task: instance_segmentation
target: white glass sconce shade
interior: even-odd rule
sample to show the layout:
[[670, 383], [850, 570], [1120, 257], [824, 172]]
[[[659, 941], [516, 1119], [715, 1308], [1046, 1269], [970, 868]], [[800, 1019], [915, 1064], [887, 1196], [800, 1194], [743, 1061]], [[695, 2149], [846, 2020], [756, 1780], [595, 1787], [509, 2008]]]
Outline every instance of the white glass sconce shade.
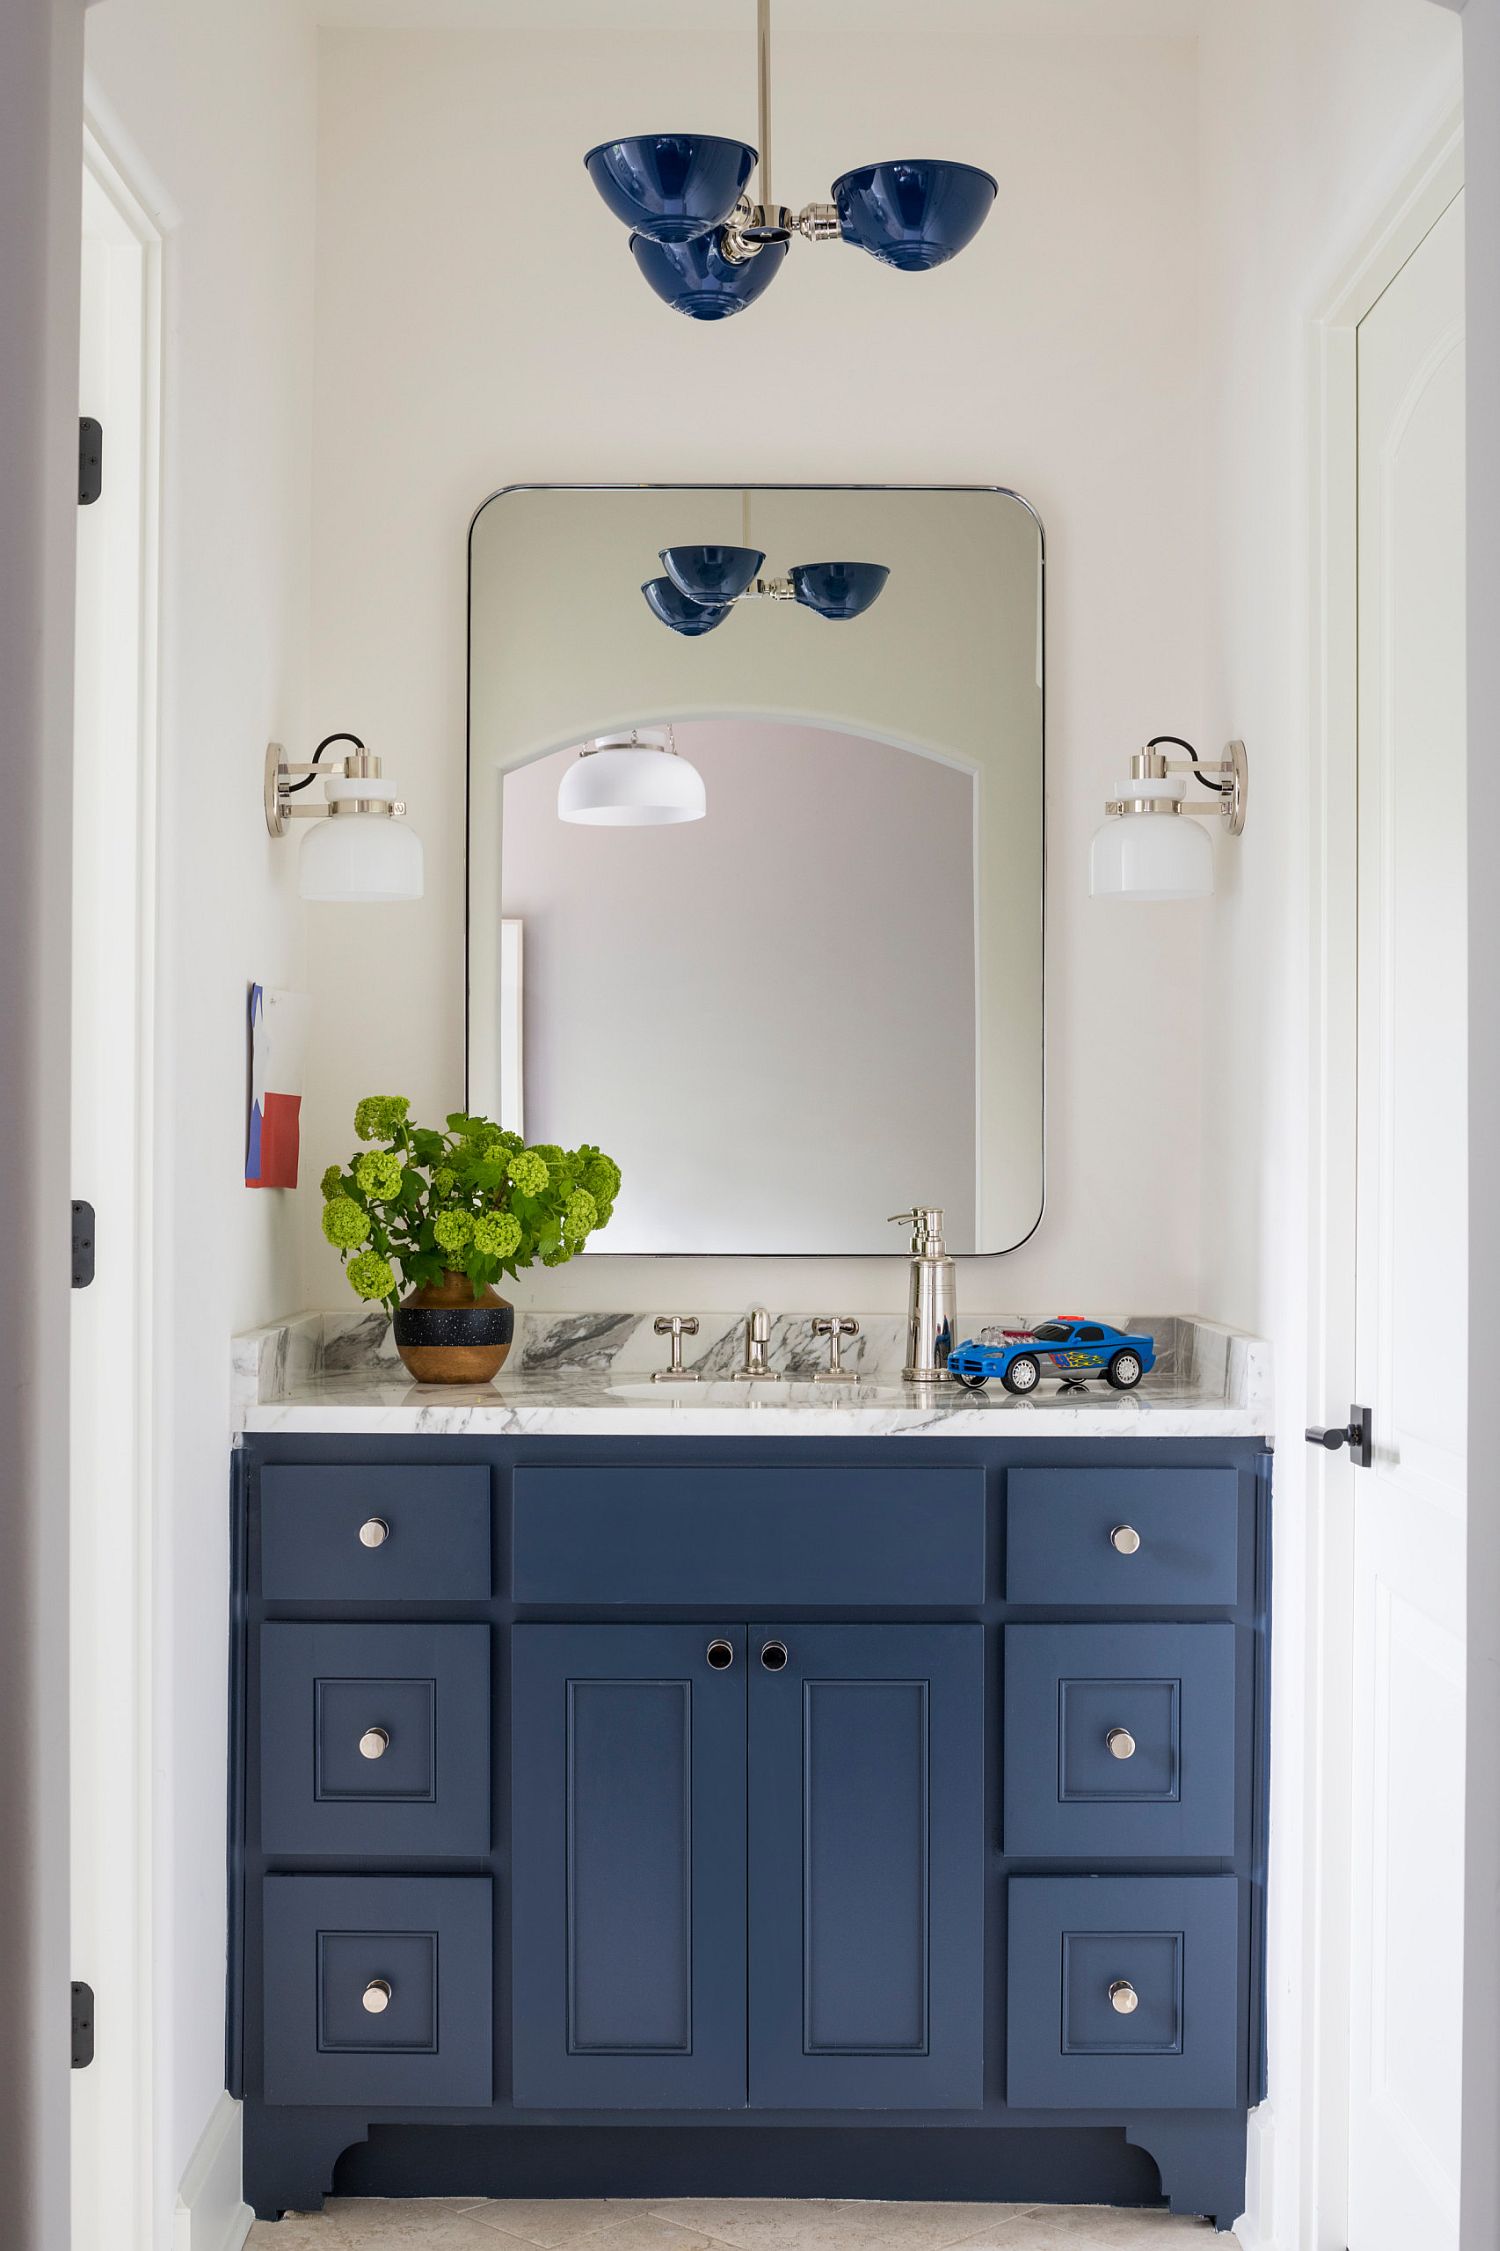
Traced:
[[[1106, 819], [1093, 836], [1090, 858], [1090, 891], [1092, 896], [1126, 898], [1143, 902], [1177, 901], [1211, 896], [1214, 889], [1214, 852], [1209, 832], [1183, 812], [1130, 812]], [[1148, 790], [1158, 801], [1181, 800], [1184, 785], [1175, 778], [1146, 782], [1131, 779], [1120, 788], [1120, 799], [1140, 797]]]
[[[392, 903], [420, 899], [424, 889], [424, 863], [422, 843], [403, 818], [386, 810], [396, 794], [393, 786], [367, 778], [334, 776], [326, 783], [331, 815], [311, 826], [302, 842], [299, 863], [299, 892], [303, 900], [332, 903]], [[342, 809], [346, 800], [373, 804], [376, 809], [367, 812]]]
[[706, 791], [700, 771], [670, 746], [668, 732], [640, 731], [630, 736], [600, 738], [567, 767], [557, 791], [558, 818], [574, 824], [613, 827], [668, 825], [700, 820], [706, 815]]

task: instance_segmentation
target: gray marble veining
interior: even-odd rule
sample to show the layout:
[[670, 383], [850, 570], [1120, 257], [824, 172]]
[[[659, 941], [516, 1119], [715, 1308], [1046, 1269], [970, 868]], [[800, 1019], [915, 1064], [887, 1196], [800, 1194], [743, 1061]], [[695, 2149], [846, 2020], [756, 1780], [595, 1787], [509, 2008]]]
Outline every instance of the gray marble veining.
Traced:
[[[353, 1311], [300, 1315], [234, 1341], [233, 1366], [235, 1428], [272, 1431], [690, 1435], [973, 1436], [1000, 1416], [1027, 1416], [1034, 1427], [1072, 1435], [1264, 1435], [1272, 1428], [1270, 1351], [1263, 1341], [1193, 1317], [1131, 1315], [1118, 1322], [1156, 1338], [1157, 1365], [1136, 1392], [1121, 1395], [1099, 1384], [1065, 1394], [1050, 1384], [1022, 1400], [993, 1385], [978, 1395], [951, 1383], [922, 1388], [901, 1381], [906, 1324], [900, 1315], [862, 1315], [860, 1335], [847, 1343], [848, 1384], [814, 1383], [811, 1376], [826, 1363], [826, 1344], [812, 1334], [810, 1314], [783, 1315], [773, 1323], [769, 1357], [786, 1379], [777, 1385], [745, 1386], [731, 1380], [744, 1355], [742, 1316], [700, 1315], [695, 1384], [656, 1385], [649, 1379], [667, 1352], [648, 1314], [517, 1314], [517, 1346], [494, 1384], [474, 1391], [412, 1385], [400, 1365], [383, 1312]], [[975, 1316], [963, 1324], [966, 1335], [1028, 1326], [1022, 1315]]]

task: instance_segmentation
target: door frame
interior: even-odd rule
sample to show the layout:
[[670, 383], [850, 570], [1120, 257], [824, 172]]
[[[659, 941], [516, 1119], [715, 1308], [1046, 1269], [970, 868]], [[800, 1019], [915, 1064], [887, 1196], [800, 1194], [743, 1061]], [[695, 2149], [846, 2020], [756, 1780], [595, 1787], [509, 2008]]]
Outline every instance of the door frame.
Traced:
[[[128, 1334], [117, 1338], [132, 1412], [134, 1444], [120, 1448], [107, 1491], [78, 1477], [70, 1491], [72, 1695], [69, 1758], [84, 1818], [74, 1818], [73, 1969], [95, 1986], [101, 2028], [94, 2062], [73, 2086], [72, 2227], [75, 2246], [99, 2242], [101, 2226], [122, 2251], [151, 2251], [161, 2218], [154, 2024], [157, 1899], [153, 1625], [155, 1598], [154, 1492], [162, 1439], [151, 1379], [157, 1310], [154, 1196], [160, 587], [164, 319], [162, 204], [131, 177], [87, 113], [82, 141], [86, 229], [92, 207], [108, 257], [111, 316], [127, 323], [129, 429], [106, 430], [106, 459], [127, 460], [139, 500], [128, 562], [119, 569], [126, 602], [111, 638], [115, 658], [134, 675], [135, 694], [116, 715], [128, 747], [135, 850], [119, 854], [105, 911], [117, 922], [136, 979], [128, 1083], [120, 1092], [133, 1154], [124, 1183], [112, 1186], [101, 1233], [100, 1258], [130, 1267]], [[90, 759], [120, 756], [121, 733], [107, 747], [74, 739], [74, 779], [80, 794], [90, 788]], [[103, 1850], [108, 1880], [79, 1884]]]
[[[1414, 163], [1407, 165], [1358, 249], [1340, 265], [1312, 325], [1312, 640], [1309, 785], [1310, 1091], [1307, 1397], [1314, 1416], [1335, 1415], [1354, 1397], [1358, 838], [1358, 327], [1465, 185], [1462, 107], [1455, 107]], [[1302, 2050], [1309, 2060], [1301, 2090], [1298, 2240], [1312, 2251], [1345, 2251], [1348, 2218], [1350, 1949], [1347, 1906], [1351, 1887], [1355, 1474], [1346, 1455], [1311, 1448], [1307, 1468], [1307, 1701], [1302, 1782], [1304, 1978], [1299, 2003]]]

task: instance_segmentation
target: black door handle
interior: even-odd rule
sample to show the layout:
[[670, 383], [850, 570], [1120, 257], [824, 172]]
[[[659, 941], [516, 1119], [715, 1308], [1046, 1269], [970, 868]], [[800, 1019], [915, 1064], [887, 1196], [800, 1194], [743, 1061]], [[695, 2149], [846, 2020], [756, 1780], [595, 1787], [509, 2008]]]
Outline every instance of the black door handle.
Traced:
[[1371, 1467], [1373, 1459], [1372, 1410], [1355, 1404], [1351, 1405], [1348, 1424], [1341, 1428], [1310, 1428], [1304, 1433], [1308, 1442], [1322, 1446], [1332, 1451], [1348, 1445], [1353, 1465], [1360, 1468]]

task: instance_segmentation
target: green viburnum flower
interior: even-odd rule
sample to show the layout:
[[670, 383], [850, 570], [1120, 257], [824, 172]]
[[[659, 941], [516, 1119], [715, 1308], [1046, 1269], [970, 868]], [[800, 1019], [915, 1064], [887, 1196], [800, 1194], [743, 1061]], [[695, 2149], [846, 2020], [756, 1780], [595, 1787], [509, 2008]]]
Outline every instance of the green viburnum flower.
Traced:
[[341, 1193], [342, 1172], [338, 1164], [332, 1164], [325, 1170], [320, 1184], [323, 1197], [327, 1201]]
[[573, 1249], [566, 1244], [562, 1244], [552, 1251], [543, 1254], [542, 1262], [545, 1266], [552, 1267], [559, 1265], [568, 1261], [573, 1256]]
[[379, 1201], [388, 1201], [399, 1195], [402, 1182], [402, 1169], [400, 1161], [394, 1154], [383, 1151], [372, 1151], [359, 1156], [354, 1167], [355, 1180], [365, 1195]]
[[519, 1220], [509, 1212], [482, 1215], [474, 1222], [473, 1239], [476, 1249], [487, 1255], [502, 1259], [510, 1257], [519, 1246], [522, 1232]]
[[439, 1168], [432, 1174], [432, 1187], [439, 1196], [448, 1196], [457, 1185], [457, 1176], [451, 1167], [444, 1166]]
[[508, 1176], [520, 1192], [529, 1196], [539, 1195], [547, 1187], [549, 1178], [547, 1159], [538, 1150], [522, 1149], [510, 1156], [507, 1165]]
[[346, 1195], [336, 1195], [325, 1204], [322, 1216], [322, 1230], [329, 1243], [342, 1250], [354, 1249], [366, 1240], [369, 1230], [368, 1216], [358, 1203]]
[[576, 1238], [588, 1234], [597, 1225], [598, 1209], [594, 1198], [587, 1190], [579, 1189], [568, 1196], [564, 1208], [564, 1225], [568, 1237]]
[[434, 1234], [439, 1247], [446, 1252], [456, 1255], [464, 1251], [475, 1231], [470, 1213], [454, 1210], [441, 1213], [434, 1223]]
[[354, 1124], [358, 1137], [364, 1140], [392, 1139], [407, 1117], [410, 1105], [406, 1097], [372, 1096], [361, 1099], [356, 1108]]
[[390, 1264], [371, 1248], [364, 1251], [350, 1261], [346, 1269], [347, 1277], [356, 1294], [365, 1299], [374, 1300], [389, 1297], [395, 1289], [395, 1277]]
[[611, 1159], [600, 1154], [590, 1161], [583, 1174], [584, 1186], [600, 1205], [611, 1204], [618, 1193], [621, 1182], [620, 1167]]

